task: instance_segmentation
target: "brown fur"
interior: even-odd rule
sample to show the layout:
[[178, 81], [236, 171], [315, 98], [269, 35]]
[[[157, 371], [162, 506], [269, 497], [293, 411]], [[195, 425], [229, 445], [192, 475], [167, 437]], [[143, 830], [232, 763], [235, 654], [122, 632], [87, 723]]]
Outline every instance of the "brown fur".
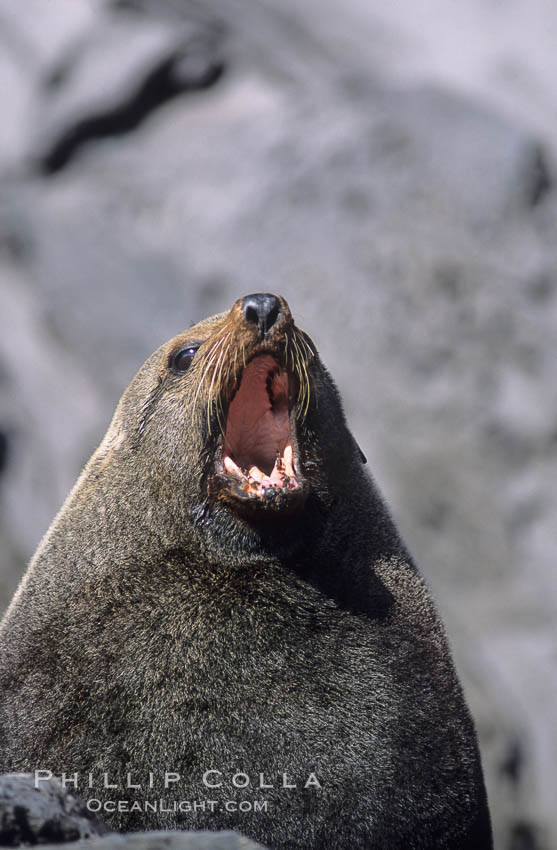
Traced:
[[[193, 801], [210, 795], [200, 782], [205, 769], [273, 777], [276, 787], [260, 791], [226, 786], [212, 793], [221, 800], [266, 798], [268, 812], [116, 813], [109, 819], [116, 828], [235, 828], [274, 848], [358, 848], [484, 850], [491, 847], [489, 817], [475, 732], [461, 692], [442, 627], [427, 590], [361, 460], [361, 455], [346, 425], [336, 389], [307, 334], [296, 328], [284, 299], [280, 318], [263, 340], [245, 319], [240, 299], [230, 311], [203, 321], [159, 348], [144, 364], [122, 397], [109, 430], [38, 549], [0, 628], [0, 769], [73, 771], [156, 777], [153, 791], [81, 791], [88, 796], [141, 800], [169, 796], [160, 777], [163, 770], [181, 773], [180, 798]], [[297, 385], [292, 414], [293, 439], [305, 497], [286, 512], [278, 501], [264, 510], [242, 511], [219, 485], [213, 462], [230, 395], [246, 360], [267, 350], [283, 360]], [[187, 372], [176, 376], [170, 367], [174, 351], [192, 343], [201, 344]], [[296, 790], [279, 788], [282, 771], [298, 782]], [[302, 787], [310, 771], [318, 777], [321, 789]]]

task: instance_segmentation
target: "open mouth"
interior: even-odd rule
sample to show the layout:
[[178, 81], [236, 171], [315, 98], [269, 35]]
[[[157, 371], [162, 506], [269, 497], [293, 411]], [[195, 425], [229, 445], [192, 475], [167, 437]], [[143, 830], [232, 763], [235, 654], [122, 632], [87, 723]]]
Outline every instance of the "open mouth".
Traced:
[[219, 479], [227, 495], [245, 503], [272, 505], [281, 508], [298, 501], [304, 490], [302, 479], [296, 472], [296, 460], [291, 427], [294, 391], [292, 376], [270, 355], [262, 354], [251, 360], [243, 370], [240, 384], [229, 405], [222, 448], [222, 466], [219, 471]]

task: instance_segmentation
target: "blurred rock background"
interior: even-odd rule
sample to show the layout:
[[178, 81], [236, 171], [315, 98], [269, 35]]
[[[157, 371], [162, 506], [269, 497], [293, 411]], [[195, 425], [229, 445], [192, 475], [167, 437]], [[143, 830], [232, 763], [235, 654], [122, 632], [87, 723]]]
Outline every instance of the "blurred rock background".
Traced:
[[386, 498], [439, 603], [479, 732], [498, 848], [506, 850], [545, 850], [557, 845], [557, 572], [555, 568], [557, 477], [557, 7], [549, 0], [474, 0], [458, 6], [437, 0], [382, 3], [377, 0], [203, 0], [80, 0], [0, 0], [0, 80], [3, 118], [0, 136], [0, 608], [6, 607], [30, 555], [105, 429], [124, 386], [152, 349], [194, 321], [229, 307], [238, 296], [263, 289], [284, 293], [299, 323], [311, 333], [340, 387], [350, 423]]

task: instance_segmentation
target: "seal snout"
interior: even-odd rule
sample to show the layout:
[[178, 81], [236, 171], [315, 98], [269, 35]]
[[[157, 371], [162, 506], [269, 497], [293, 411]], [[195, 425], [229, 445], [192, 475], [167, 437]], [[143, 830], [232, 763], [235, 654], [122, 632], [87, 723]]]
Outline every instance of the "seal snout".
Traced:
[[311, 391], [309, 362], [316, 354], [307, 336], [295, 326], [288, 304], [282, 297], [271, 293], [253, 293], [237, 300], [220, 325], [205, 355], [207, 365], [205, 370], [210, 396], [214, 401], [213, 414], [220, 428], [214, 463], [214, 493], [234, 506], [254, 510], [285, 512], [301, 507], [307, 494], [307, 483], [300, 468], [297, 425], [308, 415]]
[[241, 306], [244, 316], [247, 322], [257, 325], [259, 332], [259, 336], [262, 340], [277, 322], [282, 313], [281, 302], [278, 297], [271, 293], [254, 293], [243, 298]]

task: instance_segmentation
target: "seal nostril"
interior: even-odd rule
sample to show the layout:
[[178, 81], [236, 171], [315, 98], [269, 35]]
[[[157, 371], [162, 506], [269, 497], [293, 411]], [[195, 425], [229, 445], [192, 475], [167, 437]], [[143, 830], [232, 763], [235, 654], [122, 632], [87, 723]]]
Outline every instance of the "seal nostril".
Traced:
[[267, 320], [267, 327], [269, 328], [273, 326], [276, 322], [278, 317], [279, 309], [278, 305], [272, 308], [268, 315]]
[[277, 296], [270, 293], [256, 293], [247, 296], [243, 299], [242, 306], [245, 319], [247, 322], [258, 325], [260, 337], [264, 337], [276, 323], [281, 313], [281, 303]]
[[245, 317], [247, 321], [258, 325], [259, 319], [258, 314], [254, 307], [248, 305], [245, 309]]

